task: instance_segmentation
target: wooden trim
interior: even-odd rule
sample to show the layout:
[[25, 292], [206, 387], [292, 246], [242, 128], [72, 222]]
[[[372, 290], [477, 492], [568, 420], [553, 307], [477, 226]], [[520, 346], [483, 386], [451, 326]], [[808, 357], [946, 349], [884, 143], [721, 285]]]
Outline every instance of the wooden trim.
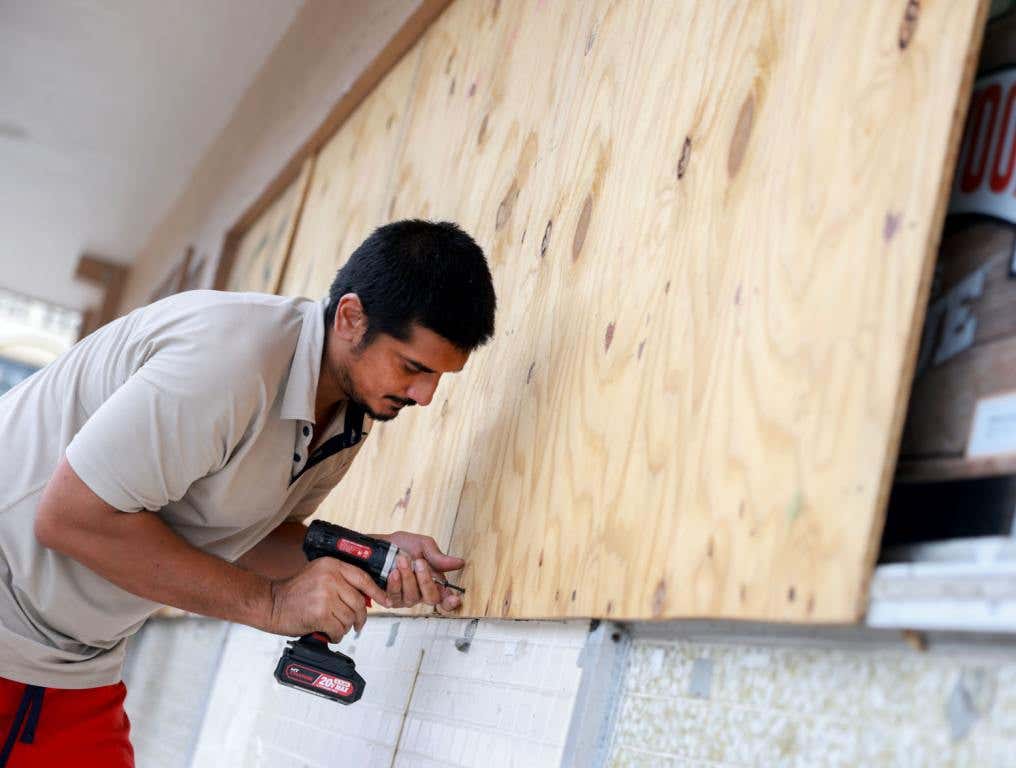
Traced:
[[81, 318], [78, 329], [77, 341], [81, 340], [87, 336], [99, 326], [95, 325], [98, 312], [98, 308], [94, 307], [89, 307], [81, 311]]
[[947, 457], [931, 459], [901, 461], [898, 466], [895, 481], [902, 483], [935, 482], [1012, 475], [1016, 475], [1016, 455], [1008, 454], [1004, 455], [974, 458], [956, 457]]
[[417, 8], [333, 107], [320, 125], [300, 147], [254, 202], [248, 207], [224, 236], [212, 288], [220, 290], [225, 289], [235, 258], [236, 250], [243, 235], [285, 189], [297, 179], [306, 161], [315, 156], [403, 56], [411, 49], [452, 0], [423, 0]]
[[227, 232], [224, 238], [212, 284], [212, 288], [216, 290], [225, 290], [236, 258], [236, 253], [244, 231], [238, 228], [237, 224]]
[[190, 266], [193, 259], [194, 251], [194, 246], [192, 245], [187, 247], [181, 263], [178, 268], [176, 284], [173, 291], [176, 293], [183, 291], [186, 287]]
[[169, 271], [148, 295], [147, 299], [148, 303], [161, 299], [179, 292], [185, 289], [187, 281], [188, 273], [194, 252], [193, 245], [187, 247], [181, 260], [173, 267]]
[[86, 253], [80, 257], [74, 273], [75, 278], [96, 284], [103, 290], [103, 297], [99, 307], [88, 311], [85, 316], [88, 322], [82, 322], [81, 337], [104, 325], [116, 317], [129, 271], [129, 266], [108, 260], [95, 255]]

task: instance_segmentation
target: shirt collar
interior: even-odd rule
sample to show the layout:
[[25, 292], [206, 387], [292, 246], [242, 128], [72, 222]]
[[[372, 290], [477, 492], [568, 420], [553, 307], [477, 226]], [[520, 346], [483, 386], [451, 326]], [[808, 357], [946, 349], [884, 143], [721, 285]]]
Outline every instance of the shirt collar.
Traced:
[[307, 300], [300, 307], [303, 317], [303, 321], [284, 394], [281, 410], [281, 418], [298, 420], [315, 423], [315, 403], [325, 336], [324, 321], [324, 313], [327, 299], [317, 302]]

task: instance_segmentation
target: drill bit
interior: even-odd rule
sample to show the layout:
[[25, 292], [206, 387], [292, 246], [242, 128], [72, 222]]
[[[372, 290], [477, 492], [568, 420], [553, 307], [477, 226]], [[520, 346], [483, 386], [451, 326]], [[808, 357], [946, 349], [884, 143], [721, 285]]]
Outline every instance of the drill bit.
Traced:
[[454, 590], [461, 594], [463, 594], [467, 591], [465, 589], [449, 582], [445, 579], [440, 578], [436, 576], [433, 576], [433, 581], [444, 587]]

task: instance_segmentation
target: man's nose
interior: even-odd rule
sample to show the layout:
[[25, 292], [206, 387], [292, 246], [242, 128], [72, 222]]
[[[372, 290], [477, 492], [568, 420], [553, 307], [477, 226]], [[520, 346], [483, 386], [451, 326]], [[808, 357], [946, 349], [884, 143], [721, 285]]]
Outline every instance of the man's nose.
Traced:
[[410, 387], [407, 393], [407, 397], [423, 407], [430, 403], [437, 388], [440, 377], [440, 374], [432, 374], [425, 377], [418, 378]]

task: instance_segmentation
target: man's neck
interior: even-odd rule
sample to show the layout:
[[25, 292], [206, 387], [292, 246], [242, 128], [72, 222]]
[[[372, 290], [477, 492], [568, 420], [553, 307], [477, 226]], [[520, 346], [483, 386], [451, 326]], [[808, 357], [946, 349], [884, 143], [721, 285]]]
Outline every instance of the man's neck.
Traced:
[[337, 385], [331, 373], [322, 368], [315, 396], [315, 419], [316, 431], [324, 429], [331, 420], [339, 406], [346, 400], [345, 394]]
[[347, 396], [340, 385], [339, 376], [329, 366], [326, 357], [323, 353], [319, 372], [319, 376], [315, 396], [315, 434], [323, 431], [331, 421], [340, 405], [346, 400]]

